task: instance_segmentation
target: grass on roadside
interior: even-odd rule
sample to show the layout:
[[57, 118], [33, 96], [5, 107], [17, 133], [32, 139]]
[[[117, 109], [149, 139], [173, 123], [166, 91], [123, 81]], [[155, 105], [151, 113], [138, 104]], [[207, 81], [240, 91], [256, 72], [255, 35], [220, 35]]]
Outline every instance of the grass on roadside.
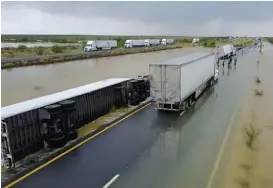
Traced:
[[21, 47], [25, 45], [20, 45], [20, 48], [16, 48], [2, 49], [1, 53], [1, 57], [3, 58], [7, 58], [26, 57], [33, 56], [50, 55], [58, 53], [78, 53], [83, 51], [82, 46], [59, 46], [57, 45], [53, 47], [37, 47], [31, 48]]
[[255, 89], [255, 95], [258, 96], [263, 96], [263, 90], [259, 89], [261, 90], [257, 89]]
[[255, 78], [255, 82], [258, 84], [262, 83], [261, 82], [260, 78], [258, 76], [256, 77]]
[[245, 143], [247, 146], [248, 147], [252, 149], [253, 147], [254, 142], [255, 142], [260, 134], [260, 130], [252, 124], [249, 124], [249, 126], [244, 128], [244, 135]]
[[120, 116], [129, 110], [128, 108], [116, 108], [115, 106], [111, 106], [113, 107], [109, 110], [109, 113], [89, 123], [78, 129], [78, 135], [80, 136], [84, 136], [84, 135], [97, 129], [101, 126], [116, 118]]

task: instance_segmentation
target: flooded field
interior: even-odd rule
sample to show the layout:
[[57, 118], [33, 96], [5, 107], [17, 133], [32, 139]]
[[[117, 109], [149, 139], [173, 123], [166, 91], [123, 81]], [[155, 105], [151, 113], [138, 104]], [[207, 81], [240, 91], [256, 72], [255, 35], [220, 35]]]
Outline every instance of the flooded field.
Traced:
[[227, 188], [231, 187], [246, 188], [273, 188], [273, 165], [272, 161], [273, 157], [273, 149], [272, 145], [273, 141], [273, 87], [272, 83], [273, 77], [273, 47], [265, 44], [265, 48], [264, 53], [252, 57], [256, 61], [250, 61], [249, 66], [252, 70], [248, 75], [249, 82], [246, 83], [249, 87], [244, 91], [245, 97], [236, 118], [226, 151], [223, 158], [216, 181], [213, 187], [220, 187]]
[[72, 88], [104, 79], [115, 77], [135, 77], [138, 75], [148, 74], [148, 67], [149, 63], [157, 61], [165, 60], [185, 54], [197, 51], [212, 51], [208, 49], [196, 48], [187, 48], [183, 49], [169, 50], [148, 53], [127, 55], [121, 56], [100, 58], [94, 59], [72, 61], [66, 63], [27, 67], [2, 70], [2, 106], [6, 106], [12, 104], [26, 100]]
[[81, 43], [60, 43], [44, 42], [34, 42], [18, 43], [13, 43], [3, 42], [5, 43], [1, 43], [1, 48], [18, 48], [19, 45], [24, 45], [29, 48], [36, 47], [40, 47], [38, 46], [45, 47], [53, 47], [51, 46], [58, 44], [56, 45], [66, 46], [70, 46], [81, 45]]

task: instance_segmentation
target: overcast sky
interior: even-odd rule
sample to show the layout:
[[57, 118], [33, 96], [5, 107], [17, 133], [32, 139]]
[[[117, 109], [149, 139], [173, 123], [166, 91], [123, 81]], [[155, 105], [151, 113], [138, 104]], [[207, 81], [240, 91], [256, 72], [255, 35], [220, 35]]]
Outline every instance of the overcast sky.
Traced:
[[273, 2], [71, 2], [2, 2], [1, 11], [1, 34], [74, 34], [107, 35], [200, 35], [204, 36], [229, 35], [273, 36]]

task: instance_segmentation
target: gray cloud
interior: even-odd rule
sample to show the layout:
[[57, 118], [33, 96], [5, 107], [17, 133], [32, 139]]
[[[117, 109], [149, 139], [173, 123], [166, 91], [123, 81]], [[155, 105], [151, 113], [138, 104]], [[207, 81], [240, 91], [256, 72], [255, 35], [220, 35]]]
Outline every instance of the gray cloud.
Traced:
[[[212, 35], [217, 34], [221, 35], [241, 33], [245, 32], [253, 35], [254, 34], [258, 35], [266, 32], [259, 28], [253, 28], [255, 24], [261, 23], [255, 27], [269, 27], [266, 29], [272, 29], [269, 24], [272, 24], [273, 14], [273, 2], [2, 2], [2, 23], [2, 29], [6, 31], [5, 27], [12, 27], [11, 23], [5, 23], [6, 20], [10, 20], [17, 19], [18, 15], [11, 16], [10, 12], [16, 10], [22, 11], [27, 10], [30, 17], [31, 11], [34, 17], [34, 13], [39, 14], [42, 19], [43, 24], [47, 24], [51, 28], [52, 24], [56, 27], [56, 23], [54, 24], [54, 16], [56, 20], [69, 19], [73, 19], [76, 23], [75, 27], [82, 27], [77, 30], [82, 32], [89, 28], [100, 20], [106, 21], [108, 23], [99, 24], [102, 27], [110, 24], [114, 28], [113, 23], [125, 27], [136, 27], [132, 31], [138, 33], [153, 32], [160, 35], [160, 29], [164, 34], [169, 32], [182, 35], [199, 34]], [[34, 29], [39, 30], [37, 22], [34, 26]], [[122, 32], [122, 28], [111, 30], [115, 31]], [[56, 28], [56, 32], [61, 32], [60, 28]], [[27, 19], [23, 24], [30, 24]], [[130, 30], [130, 28], [125, 28], [125, 33]], [[46, 32], [50, 30], [55, 31], [49, 27]], [[99, 29], [95, 27], [95, 30], [103, 30], [103, 28]], [[133, 26], [137, 23], [139, 27]], [[246, 28], [240, 28], [240, 25]], [[162, 28], [163, 24], [165, 28]], [[196, 30], [198, 27], [198, 33]]]

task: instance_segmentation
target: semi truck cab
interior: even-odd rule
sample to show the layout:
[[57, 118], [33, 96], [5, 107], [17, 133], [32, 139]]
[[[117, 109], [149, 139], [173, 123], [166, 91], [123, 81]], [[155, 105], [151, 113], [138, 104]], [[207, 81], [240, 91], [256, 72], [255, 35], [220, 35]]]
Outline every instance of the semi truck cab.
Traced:
[[162, 45], [167, 45], [167, 39], [162, 39], [161, 44]]
[[95, 41], [88, 41], [84, 49], [85, 52], [88, 52], [96, 50], [96, 46]]
[[124, 48], [132, 48], [132, 40], [126, 40], [124, 46]]
[[145, 45], [146, 47], [150, 46], [150, 40], [148, 39], [145, 40]]

